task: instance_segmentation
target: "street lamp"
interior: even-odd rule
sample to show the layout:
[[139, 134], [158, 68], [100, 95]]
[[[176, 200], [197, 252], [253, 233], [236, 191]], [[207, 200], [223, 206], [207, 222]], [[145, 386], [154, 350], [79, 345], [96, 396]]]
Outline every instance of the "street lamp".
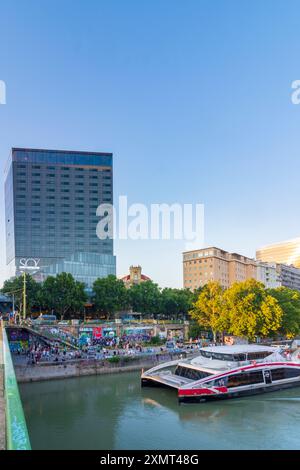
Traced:
[[19, 270], [22, 271], [23, 275], [23, 319], [25, 322], [26, 318], [26, 304], [27, 300], [26, 285], [26, 274], [28, 274], [32, 275], [39, 271], [40, 267], [38, 266], [39, 260], [40, 259], [28, 258], [29, 259], [21, 258], [20, 263]]

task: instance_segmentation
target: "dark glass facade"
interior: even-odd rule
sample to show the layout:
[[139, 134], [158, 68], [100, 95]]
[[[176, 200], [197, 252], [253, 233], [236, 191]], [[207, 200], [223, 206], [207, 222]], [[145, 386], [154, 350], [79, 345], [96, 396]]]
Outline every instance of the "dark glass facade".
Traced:
[[12, 149], [11, 161], [7, 174], [5, 186], [7, 264], [10, 268], [10, 275], [18, 274], [22, 258], [38, 260], [39, 272], [40, 277], [65, 271], [73, 274], [75, 278], [83, 282], [90, 288], [95, 278], [116, 273], [116, 263], [113, 254], [113, 239], [100, 240], [96, 234], [96, 227], [100, 219], [96, 214], [97, 207], [102, 203], [113, 203], [113, 177], [112, 154], [102, 153], [25, 149]]

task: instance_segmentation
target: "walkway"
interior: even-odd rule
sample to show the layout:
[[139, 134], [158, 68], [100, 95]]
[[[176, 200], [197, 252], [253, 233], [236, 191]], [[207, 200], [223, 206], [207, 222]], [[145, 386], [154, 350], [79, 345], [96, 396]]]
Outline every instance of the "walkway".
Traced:
[[5, 437], [6, 433], [5, 411], [4, 396], [4, 367], [3, 354], [2, 333], [2, 328], [0, 323], [0, 451], [5, 449], [6, 447]]

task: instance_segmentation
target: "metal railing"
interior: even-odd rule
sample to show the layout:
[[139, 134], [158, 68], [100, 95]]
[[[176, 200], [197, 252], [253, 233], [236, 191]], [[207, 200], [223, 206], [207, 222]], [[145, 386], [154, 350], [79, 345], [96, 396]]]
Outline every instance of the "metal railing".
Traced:
[[26, 422], [21, 401], [13, 364], [9, 347], [9, 343], [7, 337], [5, 329], [2, 329], [3, 337], [3, 351], [4, 373], [5, 405], [6, 403], [6, 442], [7, 450], [31, 450], [31, 447]]

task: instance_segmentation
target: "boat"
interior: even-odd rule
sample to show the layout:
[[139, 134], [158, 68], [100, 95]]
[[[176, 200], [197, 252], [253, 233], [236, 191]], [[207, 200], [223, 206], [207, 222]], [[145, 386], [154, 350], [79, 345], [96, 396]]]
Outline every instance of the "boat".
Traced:
[[293, 349], [282, 347], [267, 346], [254, 344], [245, 344], [243, 345], [203, 347], [199, 349], [197, 356], [189, 359], [170, 361], [154, 367], [146, 371], [142, 371], [141, 380], [141, 386], [162, 386], [177, 390], [178, 399], [180, 403], [203, 402], [214, 400], [227, 399], [274, 391], [300, 386], [300, 348]]

